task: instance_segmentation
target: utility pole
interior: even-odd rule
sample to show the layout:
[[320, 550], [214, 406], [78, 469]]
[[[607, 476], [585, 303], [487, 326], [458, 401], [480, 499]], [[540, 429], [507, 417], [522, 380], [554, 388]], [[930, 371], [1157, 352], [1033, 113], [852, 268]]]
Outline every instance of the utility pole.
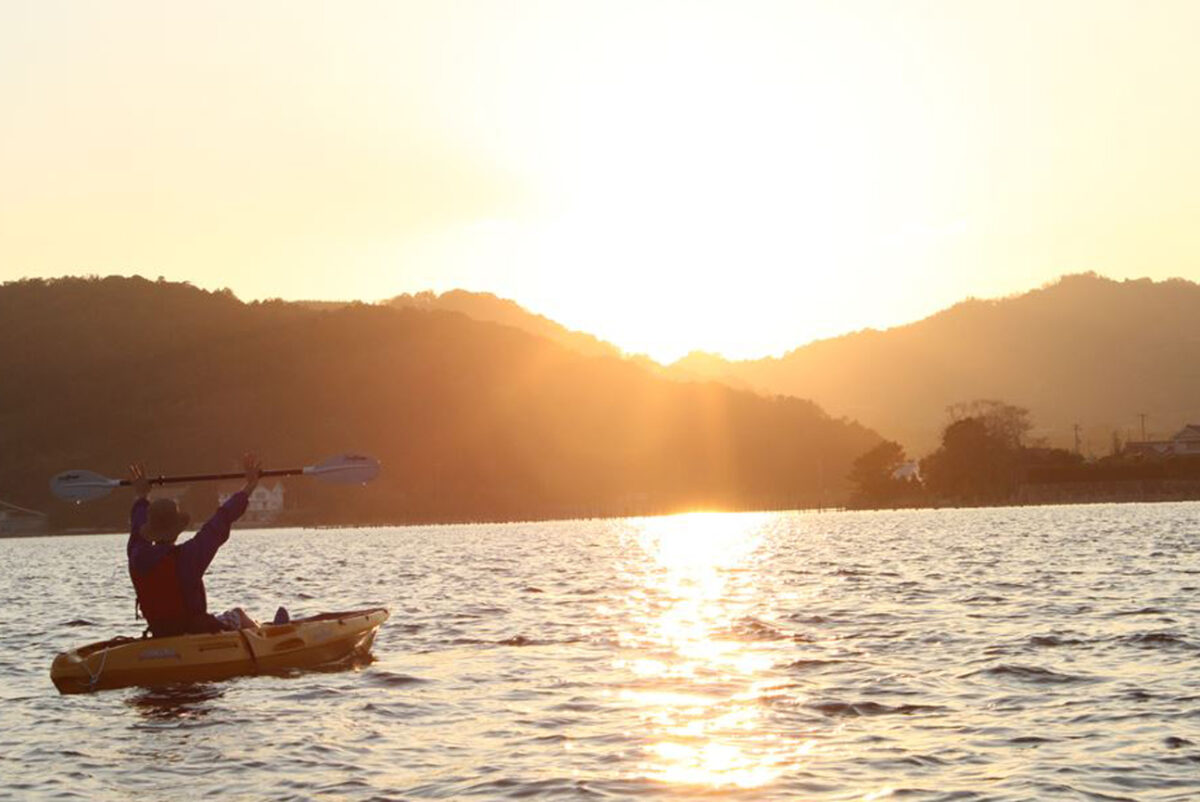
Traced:
[[1141, 423], [1141, 439], [1144, 443], [1147, 439], [1146, 428], [1146, 423], [1147, 413], [1141, 412], [1143, 413], [1138, 413]]
[[1077, 455], [1079, 455], [1081, 451], [1081, 435], [1080, 437], [1081, 428], [1080, 424], [1076, 423], [1073, 425], [1074, 435], [1074, 450]]

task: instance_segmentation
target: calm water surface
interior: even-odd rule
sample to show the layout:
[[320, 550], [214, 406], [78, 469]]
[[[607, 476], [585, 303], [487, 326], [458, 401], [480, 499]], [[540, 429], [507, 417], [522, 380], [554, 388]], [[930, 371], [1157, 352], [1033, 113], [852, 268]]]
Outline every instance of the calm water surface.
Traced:
[[265, 618], [282, 602], [296, 615], [384, 604], [394, 613], [376, 641], [374, 663], [354, 670], [62, 697], [47, 677], [53, 655], [68, 647], [136, 630], [120, 536], [0, 540], [0, 799], [230, 798], [425, 799], [430, 798], [940, 800], [1200, 800], [1200, 504], [828, 514], [694, 515], [650, 519], [394, 529], [237, 532], [215, 561], [208, 585], [213, 608], [240, 603]]

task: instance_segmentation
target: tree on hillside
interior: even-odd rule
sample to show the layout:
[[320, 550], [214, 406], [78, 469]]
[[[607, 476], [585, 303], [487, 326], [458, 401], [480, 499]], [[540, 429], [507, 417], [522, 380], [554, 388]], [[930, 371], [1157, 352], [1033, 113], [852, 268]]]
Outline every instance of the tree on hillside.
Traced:
[[886, 440], [855, 459], [848, 477], [855, 487], [851, 502], [854, 507], [883, 507], [891, 505], [912, 489], [909, 482], [895, 478], [895, 473], [906, 461], [904, 450], [898, 443]]
[[961, 402], [949, 405], [946, 411], [952, 423], [969, 418], [980, 419], [992, 440], [1008, 449], [1016, 450], [1025, 446], [1025, 439], [1032, 428], [1030, 410], [995, 400], [976, 400], [969, 402]]
[[1032, 427], [1028, 410], [1001, 402], [984, 400], [952, 405], [947, 411], [952, 421], [944, 428], [941, 447], [922, 461], [922, 470], [929, 491], [946, 498], [972, 503], [989, 503], [1009, 499], [1018, 484], [1024, 439]]

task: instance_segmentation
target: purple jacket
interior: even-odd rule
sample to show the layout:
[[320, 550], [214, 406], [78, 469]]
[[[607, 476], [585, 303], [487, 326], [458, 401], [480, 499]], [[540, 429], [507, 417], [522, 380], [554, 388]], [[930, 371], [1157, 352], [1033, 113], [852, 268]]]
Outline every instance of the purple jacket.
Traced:
[[203, 576], [219, 548], [227, 541], [232, 524], [239, 519], [246, 510], [248, 499], [246, 493], [239, 491], [229, 498], [192, 538], [178, 546], [152, 543], [140, 537], [139, 533], [148, 516], [149, 503], [148, 499], [136, 499], [131, 510], [131, 530], [126, 549], [131, 573], [140, 575], [150, 570], [174, 548], [176, 552], [176, 569], [189, 617], [194, 618], [207, 614], [207, 602]]

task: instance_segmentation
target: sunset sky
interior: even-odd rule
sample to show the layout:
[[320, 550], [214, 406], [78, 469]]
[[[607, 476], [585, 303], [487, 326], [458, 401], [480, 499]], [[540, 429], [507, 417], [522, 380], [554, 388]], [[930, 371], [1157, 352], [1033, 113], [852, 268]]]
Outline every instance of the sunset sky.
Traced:
[[138, 274], [232, 289], [242, 298], [377, 300], [404, 292], [461, 288], [498, 293], [559, 321], [664, 360], [701, 348], [736, 357], [775, 354], [818, 337], [915, 320], [970, 295], [991, 297], [1030, 289], [1067, 273], [1094, 270], [1109, 277], [1200, 278], [1200, 47], [1200, 2], [889, 2], [761, 2], [109, 2], [0, 1], [0, 280], [71, 274]]

